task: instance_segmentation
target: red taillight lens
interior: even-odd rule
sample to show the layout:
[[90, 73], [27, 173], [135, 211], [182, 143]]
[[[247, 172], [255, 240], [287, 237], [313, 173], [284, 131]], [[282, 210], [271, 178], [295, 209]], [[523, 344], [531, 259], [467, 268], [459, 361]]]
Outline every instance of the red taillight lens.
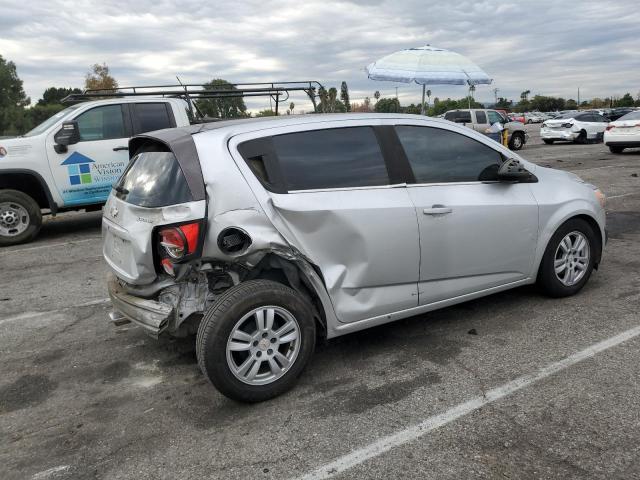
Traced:
[[181, 231], [186, 239], [187, 243], [187, 254], [192, 254], [197, 250], [199, 234], [200, 227], [200, 223], [193, 223], [187, 224], [178, 227]]
[[200, 227], [199, 221], [174, 227], [163, 228], [159, 232], [160, 240], [160, 244], [171, 258], [179, 260], [185, 256], [193, 253], [197, 250]]
[[604, 129], [607, 131], [609, 131], [613, 129], [615, 127], [613, 126], [609, 125]]
[[188, 245], [185, 236], [178, 227], [170, 227], [172, 228], [167, 228], [160, 231], [160, 244], [169, 255], [171, 258], [178, 259], [184, 257]]

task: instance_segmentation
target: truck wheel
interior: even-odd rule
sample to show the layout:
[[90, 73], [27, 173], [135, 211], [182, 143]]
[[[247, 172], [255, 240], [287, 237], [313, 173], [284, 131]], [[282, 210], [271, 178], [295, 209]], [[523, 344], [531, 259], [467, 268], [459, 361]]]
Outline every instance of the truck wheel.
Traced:
[[552, 297], [563, 297], [573, 295], [580, 291], [587, 282], [593, 270], [595, 261], [599, 253], [600, 246], [592, 227], [585, 221], [578, 218], [569, 220], [559, 227], [548, 243], [540, 267], [537, 280], [538, 284], [546, 294]]
[[524, 138], [522, 134], [518, 132], [517, 132], [512, 135], [512, 136], [509, 142], [509, 148], [514, 151], [522, 149], [522, 148], [524, 144]]
[[554, 140], [548, 139], [543, 139], [544, 143], [548, 145], [550, 145], [554, 143]]
[[0, 246], [9, 246], [32, 241], [37, 236], [42, 224], [42, 216], [40, 208], [33, 198], [22, 192], [14, 190], [0, 190]]
[[618, 154], [622, 153], [624, 149], [624, 147], [614, 146], [609, 146], [609, 149], [611, 153]]
[[292, 388], [308, 362], [314, 350], [316, 333], [312, 307], [305, 297], [283, 284], [266, 280], [252, 280], [230, 288], [218, 298], [206, 313], [199, 326], [196, 344], [196, 350], [199, 366], [214, 386], [227, 397], [241, 402], [257, 402], [267, 400], [283, 393]]

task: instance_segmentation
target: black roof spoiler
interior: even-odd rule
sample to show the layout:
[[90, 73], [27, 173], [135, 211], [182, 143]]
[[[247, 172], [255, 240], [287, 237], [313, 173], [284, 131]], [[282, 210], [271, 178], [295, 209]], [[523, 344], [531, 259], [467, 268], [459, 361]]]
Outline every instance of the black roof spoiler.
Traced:
[[203, 117], [194, 101], [199, 99], [259, 97], [269, 96], [275, 103], [275, 111], [277, 115], [279, 103], [288, 101], [291, 92], [304, 92], [311, 99], [315, 112], [317, 105], [316, 100], [319, 90], [324, 87], [317, 81], [263, 82], [227, 84], [213, 87], [208, 87], [202, 84], [181, 84], [123, 87], [104, 89], [86, 89], [82, 94], [70, 94], [61, 101], [65, 103], [76, 103], [95, 99], [151, 96], [156, 97], [181, 98], [187, 102], [191, 114], [195, 119], [197, 111], [199, 118]]

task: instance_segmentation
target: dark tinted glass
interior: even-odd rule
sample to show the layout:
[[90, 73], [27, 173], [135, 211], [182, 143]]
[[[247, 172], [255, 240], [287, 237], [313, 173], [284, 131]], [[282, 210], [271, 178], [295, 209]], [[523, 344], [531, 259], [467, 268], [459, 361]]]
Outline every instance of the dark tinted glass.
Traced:
[[498, 169], [502, 159], [500, 153], [487, 146], [464, 135], [439, 128], [410, 126], [397, 126], [396, 130], [414, 174], [417, 183], [436, 183], [496, 180]]
[[135, 105], [135, 113], [138, 123], [138, 129], [137, 133], [143, 133], [172, 127], [170, 118], [165, 103], [141, 103]]
[[455, 121], [455, 120], [457, 116], [457, 112], [446, 112], [444, 118], [449, 121]]
[[274, 136], [272, 140], [276, 155], [288, 190], [297, 190], [387, 185], [389, 180], [385, 163], [373, 129], [369, 127], [354, 127], [348, 128], [319, 130]]
[[111, 139], [126, 138], [121, 105], [108, 105], [94, 108], [83, 113], [75, 119], [78, 123], [80, 134], [80, 141], [95, 141]]
[[586, 122], [590, 122], [592, 121], [591, 116], [590, 114], [580, 114], [582, 115], [578, 115], [574, 116], [574, 119], [578, 121]]
[[160, 207], [188, 202], [193, 200], [182, 171], [173, 153], [169, 152], [144, 152], [135, 156], [115, 186], [116, 196], [128, 203], [144, 207]]
[[482, 124], [488, 123], [487, 122], [487, 117], [484, 111], [477, 111], [476, 113], [475, 111], [476, 119], [477, 123]]
[[459, 111], [457, 115], [457, 121], [461, 123], [470, 123], [472, 122], [471, 117], [471, 112], [469, 111]]

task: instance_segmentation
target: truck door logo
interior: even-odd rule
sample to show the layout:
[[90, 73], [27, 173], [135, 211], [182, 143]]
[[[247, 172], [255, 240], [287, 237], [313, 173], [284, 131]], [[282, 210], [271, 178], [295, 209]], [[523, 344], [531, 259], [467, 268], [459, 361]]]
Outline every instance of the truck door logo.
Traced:
[[73, 152], [65, 161], [61, 163], [61, 166], [66, 166], [71, 186], [91, 184], [93, 181], [91, 171], [91, 163], [96, 163], [88, 157], [77, 152]]

